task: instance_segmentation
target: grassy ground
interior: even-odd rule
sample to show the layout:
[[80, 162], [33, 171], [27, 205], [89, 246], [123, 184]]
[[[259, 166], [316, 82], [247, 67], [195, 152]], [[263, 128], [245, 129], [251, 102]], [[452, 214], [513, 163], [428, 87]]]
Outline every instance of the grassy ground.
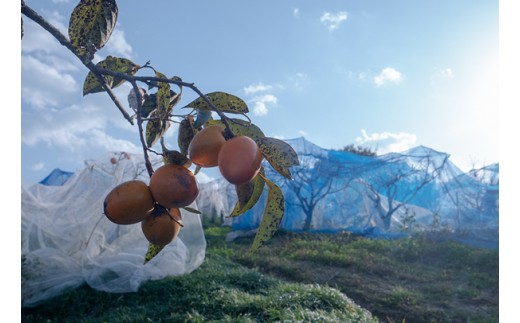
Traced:
[[455, 242], [433, 242], [424, 237], [391, 241], [366, 239], [347, 234], [312, 234], [278, 233], [268, 244], [255, 254], [248, 253], [253, 238], [245, 238], [232, 242], [225, 242], [225, 236], [229, 229], [210, 225], [205, 231], [208, 244], [207, 257], [203, 265], [192, 274], [182, 277], [173, 277], [144, 284], [137, 293], [111, 294], [97, 291], [85, 286], [51, 300], [35, 308], [22, 309], [22, 322], [265, 322], [280, 321], [295, 322], [376, 322], [375, 318], [356, 304], [368, 310], [382, 322], [498, 322], [498, 250], [472, 248]]
[[247, 238], [231, 243], [225, 243], [222, 238], [228, 229], [215, 227], [207, 229], [207, 236], [213, 247], [213, 253], [225, 256], [244, 265], [285, 280], [332, 286], [340, 290], [384, 322], [498, 322], [498, 289], [499, 283], [498, 250], [473, 248], [453, 241], [435, 242], [425, 236], [391, 241], [366, 239], [347, 234], [312, 234], [280, 233], [258, 252], [254, 254], [246, 253], [253, 239]]
[[137, 293], [115, 294], [97, 291], [85, 286], [52, 299], [34, 308], [22, 308], [22, 322], [215, 322], [378, 322], [370, 313], [361, 308], [336, 289], [315, 284], [290, 283], [262, 274], [255, 270], [246, 268], [220, 255], [212, 253], [210, 249], [202, 266], [191, 274], [183, 277], [172, 277], [143, 284]]

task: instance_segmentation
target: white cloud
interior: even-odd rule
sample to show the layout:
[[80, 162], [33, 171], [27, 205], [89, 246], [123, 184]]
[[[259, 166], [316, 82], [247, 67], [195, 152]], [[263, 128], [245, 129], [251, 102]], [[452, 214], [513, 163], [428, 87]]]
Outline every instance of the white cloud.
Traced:
[[431, 76], [432, 82], [433, 82], [451, 79], [455, 77], [455, 75], [452, 69], [448, 67], [449, 68], [435, 68], [432, 77]]
[[21, 89], [22, 95], [22, 100], [37, 108], [44, 108], [48, 106], [56, 106], [73, 95], [79, 93], [80, 88], [73, 76], [66, 71], [75, 69], [73, 64], [71, 65], [66, 63], [62, 66], [54, 65], [53, 61], [55, 57], [47, 55], [46, 58], [50, 63], [41, 60], [31, 55], [22, 55], [21, 60], [22, 85]]
[[246, 95], [254, 94], [258, 92], [262, 92], [272, 90], [273, 87], [270, 85], [266, 85], [261, 82], [258, 83], [253, 85], [250, 85], [244, 88], [244, 91]]
[[374, 77], [374, 82], [378, 88], [379, 87], [389, 83], [399, 84], [404, 78], [403, 74], [397, 70], [391, 67], [385, 67], [380, 73], [380, 74]]
[[394, 133], [389, 132], [373, 133], [368, 135], [365, 129], [361, 129], [362, 136], [355, 139], [357, 144], [367, 146], [371, 148], [376, 149], [379, 154], [383, 154], [391, 152], [399, 152], [404, 151], [413, 147], [416, 145], [417, 138], [415, 134], [408, 133], [404, 132]]
[[347, 20], [349, 14], [345, 11], [341, 11], [337, 13], [334, 13], [326, 12], [321, 16], [320, 20], [324, 25], [328, 27], [329, 31], [333, 31], [333, 30], [337, 29], [342, 22]]
[[450, 68], [447, 68], [439, 70], [439, 75], [444, 78], [453, 78], [454, 76], [453, 70]]
[[[37, 51], [41, 51], [45, 53], [63, 53], [68, 52], [68, 49], [64, 48], [58, 41], [45, 30], [31, 20], [25, 18], [23, 19], [24, 25], [24, 36], [21, 42], [22, 53], [27, 53]], [[62, 21], [65, 20], [57, 13], [51, 14], [51, 18], [48, 18], [49, 22], [66, 35], [67, 28]], [[70, 57], [74, 57], [72, 53], [70, 53]]]
[[43, 162], [39, 162], [35, 164], [34, 163], [31, 167], [31, 170], [36, 171], [37, 171], [41, 170], [45, 168], [45, 163]]
[[133, 48], [126, 40], [124, 31], [119, 28], [118, 24], [115, 30], [114, 28], [109, 40], [105, 46], [105, 49], [112, 55], [119, 57], [127, 58], [131, 58], [133, 52]]
[[252, 99], [253, 105], [253, 113], [257, 116], [261, 116], [265, 115], [269, 112], [269, 108], [277, 104], [277, 97], [271, 94], [266, 94], [264, 95], [258, 96]]
[[300, 12], [299, 13], [299, 8], [294, 8], [293, 11], [293, 16], [297, 18], [299, 18]]
[[286, 76], [286, 81], [285, 79], [284, 85], [280, 86], [282, 88], [291, 88], [297, 91], [303, 91], [305, 87], [309, 82], [309, 77], [306, 73], [299, 72], [293, 75]]
[[298, 133], [299, 135], [303, 137], [307, 136], [307, 132], [303, 130], [299, 130]]

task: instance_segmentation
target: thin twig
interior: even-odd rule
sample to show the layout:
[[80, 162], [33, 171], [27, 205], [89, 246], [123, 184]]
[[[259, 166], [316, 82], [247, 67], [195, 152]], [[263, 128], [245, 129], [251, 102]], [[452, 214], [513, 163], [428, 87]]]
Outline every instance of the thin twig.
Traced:
[[95, 65], [90, 61], [85, 62], [81, 56], [77, 54], [75, 49], [72, 44], [61, 32], [48, 22], [36, 12], [26, 5], [24, 1], [22, 1], [21, 6], [21, 12], [26, 16], [38, 24], [43, 28], [49, 32], [59, 43], [71, 51], [96, 77], [117, 107], [130, 124], [134, 124], [132, 119], [126, 111], [121, 103], [112, 91], [112, 90], [105, 80], [100, 74], [96, 73]]

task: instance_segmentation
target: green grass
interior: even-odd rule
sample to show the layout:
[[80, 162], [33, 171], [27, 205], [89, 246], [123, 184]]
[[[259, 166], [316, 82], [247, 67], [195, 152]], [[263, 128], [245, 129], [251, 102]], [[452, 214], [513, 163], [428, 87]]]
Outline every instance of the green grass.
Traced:
[[144, 283], [137, 293], [113, 294], [96, 291], [86, 286], [50, 300], [35, 308], [22, 308], [22, 322], [265, 322], [282, 321], [295, 322], [376, 322], [424, 322], [498, 322], [498, 250], [473, 248], [452, 241], [436, 242], [424, 236], [391, 241], [366, 239], [347, 234], [308, 234], [280, 232], [256, 253], [248, 252], [253, 238], [245, 238], [232, 242], [225, 242], [225, 235], [230, 229], [216, 226], [206, 226], [205, 231], [208, 246], [206, 259], [201, 267], [189, 275]]
[[269, 243], [254, 255], [246, 252], [251, 242], [249, 238], [227, 244], [221, 243], [213, 252], [222, 254], [244, 265], [286, 280], [332, 286], [340, 290], [383, 321], [392, 322], [498, 322], [498, 250], [474, 248], [446, 239], [442, 242], [437, 242], [423, 235], [399, 240], [374, 240], [358, 237], [348, 234], [307, 234], [282, 232], [277, 234]]
[[[36, 308], [22, 308], [22, 322], [272, 322], [277, 321], [296, 322], [378, 322], [370, 313], [361, 308], [336, 289], [316, 284], [306, 284], [286, 282], [244, 267], [219, 254], [212, 253], [210, 249], [202, 266], [189, 275], [144, 283], [137, 293], [114, 294], [97, 291], [85, 286], [52, 299]], [[212, 235], [211, 228], [207, 234]]]

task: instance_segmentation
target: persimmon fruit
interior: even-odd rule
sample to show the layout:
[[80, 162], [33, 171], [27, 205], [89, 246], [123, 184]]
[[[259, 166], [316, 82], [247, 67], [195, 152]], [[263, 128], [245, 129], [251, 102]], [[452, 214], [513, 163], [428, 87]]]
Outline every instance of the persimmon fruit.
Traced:
[[218, 165], [218, 155], [221, 147], [226, 141], [223, 134], [223, 129], [215, 125], [206, 127], [196, 134], [191, 141], [188, 148], [188, 155], [192, 162], [197, 165], [203, 167], [214, 167]]
[[237, 136], [230, 139], [223, 144], [218, 155], [218, 163], [219, 169], [223, 177], [229, 182], [236, 185], [244, 184], [252, 180], [256, 176], [260, 169], [262, 160], [262, 154], [258, 146], [254, 140], [246, 136]]
[[198, 185], [194, 175], [190, 170], [183, 166], [172, 164], [167, 164], [158, 168], [153, 174], [150, 179], [149, 186], [152, 196], [157, 203], [167, 208], [177, 208], [187, 206], [193, 202], [198, 195], [199, 191]]
[[180, 231], [182, 223], [182, 219], [180, 211], [178, 208], [172, 208], [168, 210], [160, 206], [155, 211], [145, 218], [141, 223], [142, 232], [148, 241], [154, 245], [163, 246], [167, 245], [176, 238]]
[[134, 224], [142, 221], [154, 210], [155, 202], [147, 184], [138, 180], [131, 180], [122, 183], [113, 188], [106, 196], [103, 205], [104, 209], [104, 213], [109, 220], [117, 224]]

